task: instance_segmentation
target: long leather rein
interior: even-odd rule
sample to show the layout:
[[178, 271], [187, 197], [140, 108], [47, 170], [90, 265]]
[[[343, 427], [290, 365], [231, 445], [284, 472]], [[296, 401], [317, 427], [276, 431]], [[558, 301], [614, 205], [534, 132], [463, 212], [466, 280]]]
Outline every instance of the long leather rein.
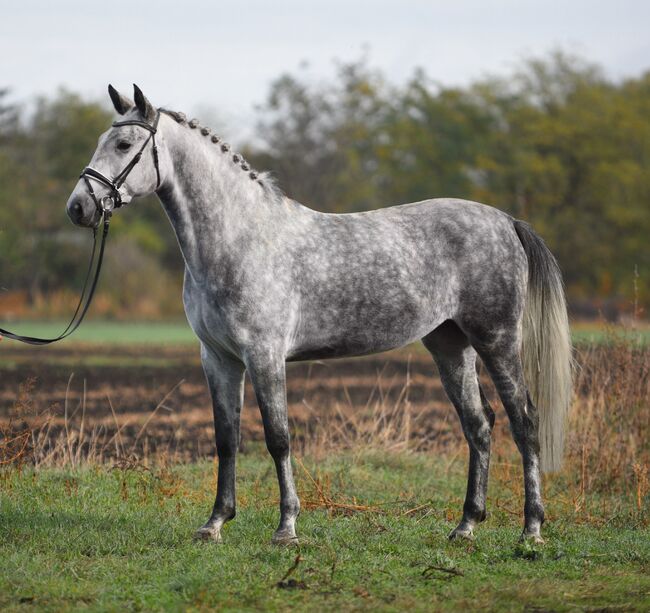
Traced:
[[[140, 161], [143, 153], [148, 143], [152, 141], [152, 154], [157, 178], [156, 191], [161, 185], [157, 146], [155, 140], [160, 114], [159, 110], [152, 125], [140, 120], [130, 120], [119, 122], [113, 122], [112, 127], [118, 127], [132, 125], [138, 126], [148, 130], [150, 134], [136, 154], [122, 170], [112, 179], [89, 166], [84, 169], [80, 176], [84, 181], [89, 192], [101, 217], [97, 227], [93, 229], [93, 244], [89, 265], [79, 301], [70, 322], [63, 332], [54, 338], [42, 338], [22, 335], [0, 328], [0, 335], [15, 340], [32, 345], [47, 345], [61, 340], [72, 334], [80, 325], [88, 311], [96, 290], [102, 266], [106, 241], [109, 230], [110, 220], [114, 209], [119, 208], [124, 204], [119, 190], [132, 170]], [[110, 189], [110, 194], [98, 199], [92, 187], [91, 180], [97, 181]], [[98, 254], [96, 266], [94, 264], [96, 252]], [[97, 231], [102, 225], [102, 232]], [[98, 234], [102, 235], [98, 242]]]

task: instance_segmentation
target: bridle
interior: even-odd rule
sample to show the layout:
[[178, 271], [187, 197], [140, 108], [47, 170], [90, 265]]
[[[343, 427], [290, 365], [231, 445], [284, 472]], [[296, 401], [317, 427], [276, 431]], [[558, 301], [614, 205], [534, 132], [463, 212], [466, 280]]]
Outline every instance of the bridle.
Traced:
[[[149, 135], [136, 154], [129, 162], [112, 180], [105, 175], [90, 166], [84, 168], [80, 176], [84, 181], [100, 215], [100, 219], [97, 226], [93, 228], [93, 245], [89, 265], [79, 301], [71, 320], [66, 328], [59, 336], [47, 339], [20, 335], [0, 328], [0, 335], [25, 343], [33, 345], [47, 345], [61, 340], [72, 334], [79, 326], [83, 320], [89, 308], [97, 286], [100, 274], [110, 222], [114, 209], [121, 208], [124, 204], [119, 190], [135, 166], [140, 162], [143, 153], [149, 142], [152, 141], [152, 155], [157, 178], [156, 192], [159, 188], [161, 183], [158, 154], [155, 138], [161, 110], [157, 110], [153, 124], [137, 120], [129, 120], [112, 123], [112, 127], [120, 127], [130, 125], [139, 126], [149, 131]], [[110, 189], [110, 194], [98, 199], [92, 187], [91, 180], [96, 180]], [[103, 224], [97, 264], [93, 266], [97, 249], [98, 227]], [[93, 276], [93, 267], [95, 271]]]
[[[123, 206], [122, 198], [119, 190], [135, 166], [140, 162], [143, 153], [150, 140], [152, 144], [152, 154], [157, 177], [156, 192], [160, 186], [160, 176], [157, 145], [155, 139], [160, 113], [159, 109], [152, 125], [140, 120], [130, 120], [112, 123], [112, 127], [119, 127], [133, 125], [146, 129], [150, 133], [136, 154], [130, 161], [112, 180], [92, 167], [88, 166], [83, 170], [80, 176], [84, 181], [91, 196], [99, 212], [106, 217], [107, 212], [109, 220], [113, 210]], [[92, 187], [91, 178], [110, 188], [111, 193], [98, 200]]]

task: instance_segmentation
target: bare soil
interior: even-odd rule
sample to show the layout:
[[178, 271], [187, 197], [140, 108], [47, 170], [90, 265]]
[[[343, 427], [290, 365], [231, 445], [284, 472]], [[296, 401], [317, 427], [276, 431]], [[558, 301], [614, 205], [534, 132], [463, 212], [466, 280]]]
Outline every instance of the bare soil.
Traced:
[[[129, 450], [135, 452], [161, 450], [193, 458], [214, 454], [214, 436], [211, 403], [196, 347], [120, 347], [74, 346], [52, 349], [4, 346], [0, 356], [0, 421], [46, 414], [50, 416], [49, 436], [56, 438], [68, 427], [79, 428], [83, 416], [85, 433], [95, 432], [104, 442], [113, 440], [107, 453]], [[337, 424], [345, 429], [356, 428], [365, 420], [404, 418], [404, 411], [409, 413], [407, 436], [415, 450], [459, 440], [461, 434], [454, 411], [446, 399], [432, 360], [424, 351], [416, 348], [361, 358], [292, 364], [288, 365], [287, 390], [289, 413], [296, 445], [300, 445], [306, 437]], [[263, 430], [252, 387], [247, 378], [242, 419], [242, 449], [250, 441], [263, 440]]]

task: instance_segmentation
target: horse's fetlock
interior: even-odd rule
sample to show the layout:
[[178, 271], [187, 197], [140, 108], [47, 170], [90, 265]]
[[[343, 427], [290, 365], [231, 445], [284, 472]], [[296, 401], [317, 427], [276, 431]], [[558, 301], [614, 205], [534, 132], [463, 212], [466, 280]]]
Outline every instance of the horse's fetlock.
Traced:
[[473, 500], [464, 502], [463, 513], [463, 518], [471, 521], [475, 523], [479, 523], [485, 520], [487, 515], [485, 505]]
[[527, 502], [525, 505], [525, 517], [533, 519], [539, 522], [540, 524], [544, 522], [545, 516], [544, 508], [542, 503], [537, 501], [532, 502]]
[[286, 515], [294, 517], [298, 516], [300, 512], [300, 502], [298, 498], [283, 501], [280, 508], [282, 515]]
[[215, 509], [213, 513], [213, 518], [218, 518], [224, 521], [228, 521], [235, 518], [236, 514], [236, 507], [234, 503], [230, 502], [226, 503], [220, 503]]

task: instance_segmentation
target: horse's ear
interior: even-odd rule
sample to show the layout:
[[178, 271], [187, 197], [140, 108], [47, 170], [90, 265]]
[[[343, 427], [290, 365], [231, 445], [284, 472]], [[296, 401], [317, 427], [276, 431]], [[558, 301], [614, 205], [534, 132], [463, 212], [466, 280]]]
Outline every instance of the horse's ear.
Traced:
[[109, 94], [114, 106], [115, 110], [121, 115], [123, 115], [127, 112], [134, 106], [134, 102], [119, 93], [113, 86], [109, 84], [108, 89]]
[[145, 120], [150, 121], [154, 119], [156, 115], [156, 111], [137, 85], [134, 83], [134, 98], [136, 106], [141, 114]]

